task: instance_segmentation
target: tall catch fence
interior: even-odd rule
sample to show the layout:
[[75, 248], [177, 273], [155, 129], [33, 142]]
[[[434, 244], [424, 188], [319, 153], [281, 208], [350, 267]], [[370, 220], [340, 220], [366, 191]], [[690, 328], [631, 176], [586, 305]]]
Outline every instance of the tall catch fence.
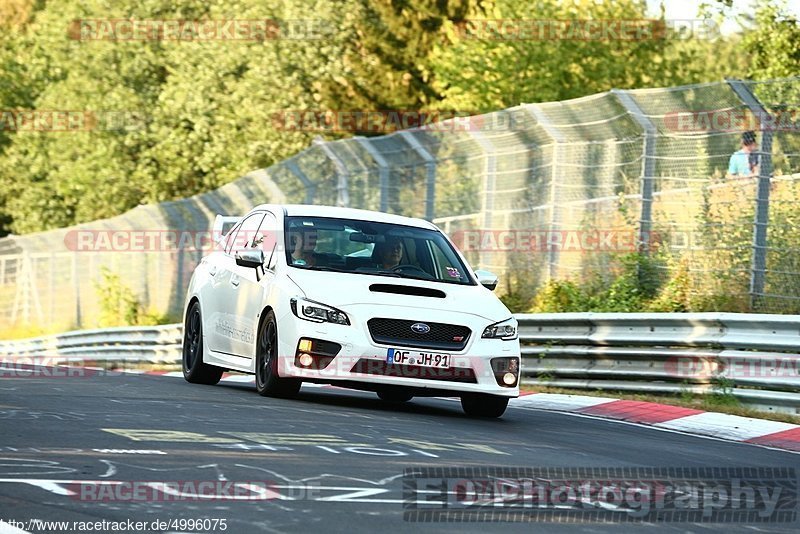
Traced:
[[[29, 324], [69, 328], [96, 326], [114, 293], [103, 287], [102, 273], [119, 274], [119, 283], [129, 289], [143, 309], [178, 316], [190, 273], [203, 253], [194, 241], [173, 246], [107, 247], [77, 243], [76, 230], [94, 233], [175, 231], [180, 242], [193, 232], [208, 232], [215, 213], [241, 214], [255, 204], [269, 202], [329, 204], [389, 212], [433, 220], [454, 239], [474, 266], [493, 270], [504, 277], [500, 291], [532, 292], [549, 280], [612, 276], [616, 258], [629, 252], [648, 256], [661, 284], [678, 278], [694, 311], [800, 313], [800, 124], [795, 124], [800, 78], [763, 81], [730, 81], [662, 89], [616, 90], [569, 101], [522, 105], [485, 115], [456, 118], [427, 127], [398, 131], [378, 137], [355, 137], [326, 143], [320, 139], [302, 152], [267, 169], [256, 171], [215, 191], [178, 201], [139, 207], [123, 215], [70, 228], [0, 239], [0, 322], [13, 326]], [[755, 176], [727, 176], [729, 159], [741, 146], [741, 134], [755, 129], [759, 146]]]

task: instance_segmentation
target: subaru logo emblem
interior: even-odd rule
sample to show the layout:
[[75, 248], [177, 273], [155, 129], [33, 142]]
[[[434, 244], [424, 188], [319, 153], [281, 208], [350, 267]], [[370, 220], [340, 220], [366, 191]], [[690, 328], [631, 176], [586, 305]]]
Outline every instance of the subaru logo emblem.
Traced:
[[424, 323], [415, 323], [411, 325], [411, 330], [416, 333], [420, 334], [424, 334], [428, 333], [430, 330], [430, 326]]

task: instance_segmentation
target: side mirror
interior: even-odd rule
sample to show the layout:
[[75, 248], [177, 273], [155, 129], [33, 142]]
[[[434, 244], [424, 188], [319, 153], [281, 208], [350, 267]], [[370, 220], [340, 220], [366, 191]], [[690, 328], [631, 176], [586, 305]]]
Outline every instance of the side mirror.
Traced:
[[236, 251], [235, 256], [236, 265], [250, 268], [257, 268], [263, 266], [265, 259], [263, 250], [259, 248], [260, 249], [244, 249]]
[[490, 290], [494, 291], [498, 284], [498, 277], [491, 272], [484, 270], [476, 270], [475, 274], [480, 284]]

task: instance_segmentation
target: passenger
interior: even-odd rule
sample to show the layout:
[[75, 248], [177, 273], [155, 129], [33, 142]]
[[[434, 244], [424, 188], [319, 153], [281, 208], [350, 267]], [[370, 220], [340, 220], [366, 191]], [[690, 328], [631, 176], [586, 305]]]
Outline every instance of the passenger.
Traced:
[[385, 269], [393, 269], [399, 265], [403, 257], [403, 247], [401, 239], [396, 237], [388, 236], [383, 243], [376, 243], [372, 253], [372, 260], [377, 264], [378, 268]]

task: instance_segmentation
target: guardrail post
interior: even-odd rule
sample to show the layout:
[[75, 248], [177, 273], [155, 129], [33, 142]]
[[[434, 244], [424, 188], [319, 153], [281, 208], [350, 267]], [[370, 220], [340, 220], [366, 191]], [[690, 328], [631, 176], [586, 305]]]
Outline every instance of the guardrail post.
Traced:
[[380, 200], [379, 208], [381, 212], [387, 212], [388, 208], [389, 167], [387, 160], [383, 156], [372, 144], [368, 138], [360, 137], [355, 138], [370, 155], [378, 166], [379, 174]]
[[652, 225], [652, 209], [655, 171], [656, 127], [645, 115], [637, 103], [630, 95], [628, 91], [612, 89], [611, 92], [640, 126], [644, 132], [643, 147], [643, 163], [641, 173], [641, 208], [639, 226], [639, 250], [644, 254], [649, 254]]
[[[537, 122], [547, 133], [553, 143], [552, 147], [551, 166], [551, 187], [550, 194], [551, 216], [549, 232], [553, 231], [560, 227], [560, 214], [557, 207], [558, 195], [557, 183], [559, 178], [558, 173], [558, 163], [562, 156], [562, 149], [566, 140], [564, 136], [543, 112], [538, 105], [532, 104], [528, 104], [523, 107], [534, 117]], [[557, 247], [551, 245], [551, 241], [549, 237], [546, 239], [548, 251], [548, 279], [554, 279], [557, 275], [557, 270], [559, 259], [559, 252]]]
[[[483, 221], [484, 231], [493, 229], [493, 198], [495, 186], [497, 163], [496, 148], [485, 137], [479, 129], [469, 128], [469, 134], [481, 147], [484, 153], [485, 158], [484, 179], [484, 191], [482, 202], [481, 212], [483, 215]], [[488, 268], [487, 262], [486, 251], [480, 246], [479, 255], [479, 261], [481, 268]]]
[[400, 131], [399, 134], [402, 139], [407, 142], [420, 157], [425, 161], [426, 175], [426, 192], [425, 219], [429, 221], [433, 221], [435, 214], [435, 204], [436, 160], [418, 141], [410, 131]]
[[337, 206], [344, 207], [349, 207], [349, 172], [339, 157], [335, 153], [326, 141], [319, 137], [314, 139], [313, 143], [321, 148], [326, 155], [333, 163], [337, 173]]
[[[769, 209], [770, 199], [770, 189], [772, 170], [772, 138], [773, 134], [771, 130], [761, 128], [762, 135], [755, 209], [752, 251], [750, 290], [751, 309], [755, 311], [761, 308], [764, 294], [766, 269], [766, 254], [768, 242]], [[725, 80], [740, 99], [760, 121], [769, 120], [770, 116], [766, 109], [746, 84], [739, 80]]]
[[294, 159], [290, 159], [285, 162], [285, 164], [289, 171], [300, 179], [306, 190], [306, 194], [304, 202], [311, 205], [314, 201], [316, 192], [316, 184], [309, 179], [300, 169]]

